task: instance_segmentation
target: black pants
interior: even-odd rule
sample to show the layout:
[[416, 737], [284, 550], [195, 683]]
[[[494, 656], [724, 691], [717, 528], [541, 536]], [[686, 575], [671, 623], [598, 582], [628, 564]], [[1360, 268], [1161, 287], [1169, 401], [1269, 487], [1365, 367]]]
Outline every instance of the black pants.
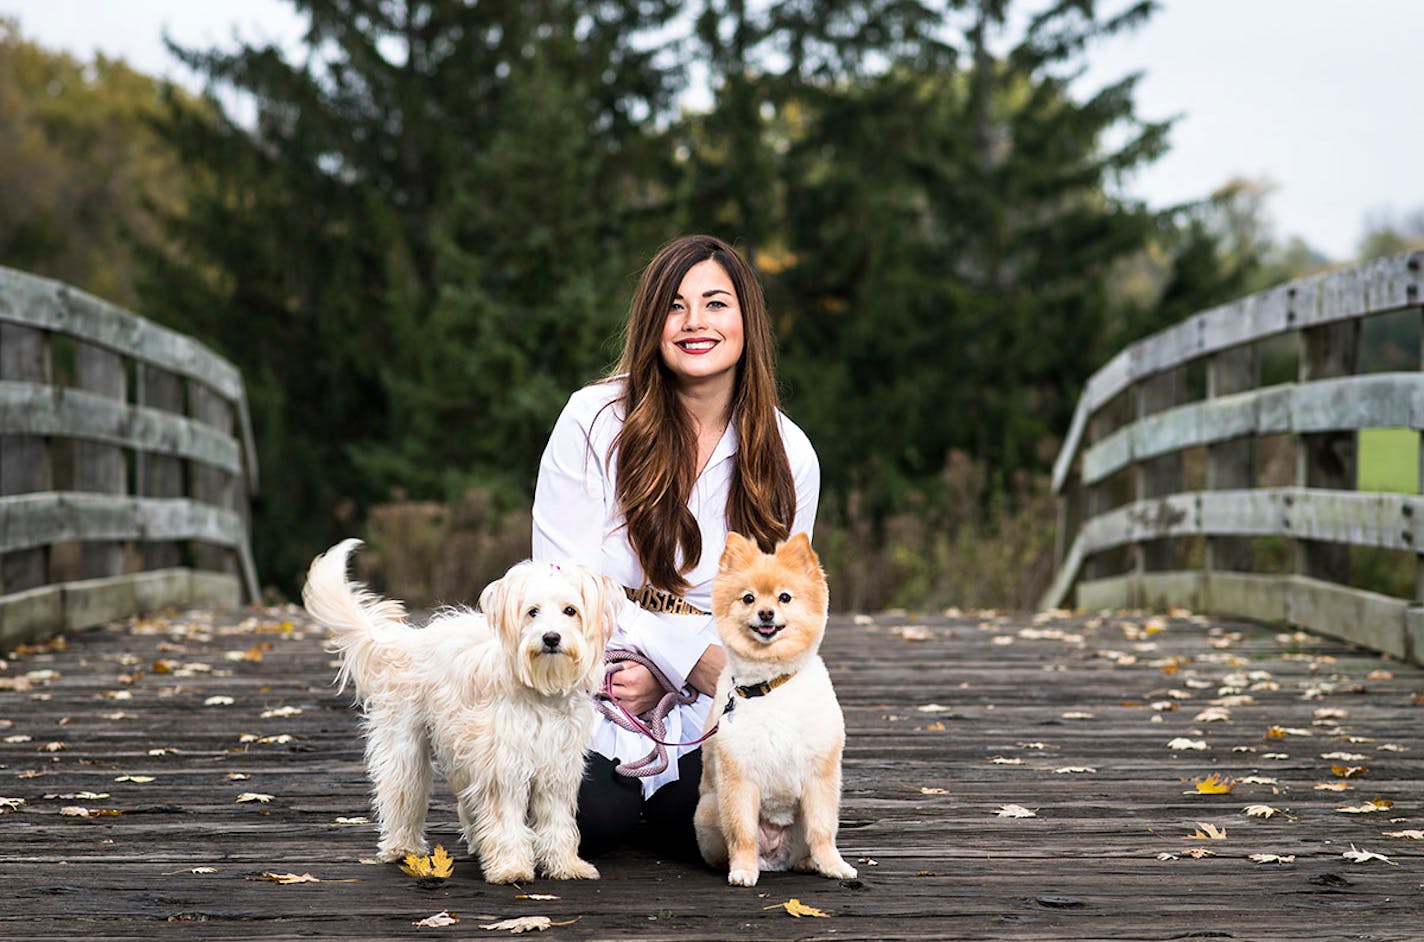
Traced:
[[586, 857], [596, 857], [626, 843], [642, 844], [657, 853], [693, 859], [699, 858], [692, 821], [697, 804], [701, 770], [701, 750], [694, 750], [683, 756], [678, 763], [679, 779], [663, 786], [645, 800], [642, 795], [641, 780], [620, 775], [616, 771], [617, 762], [592, 752], [579, 791], [577, 818], [580, 835], [580, 854]]

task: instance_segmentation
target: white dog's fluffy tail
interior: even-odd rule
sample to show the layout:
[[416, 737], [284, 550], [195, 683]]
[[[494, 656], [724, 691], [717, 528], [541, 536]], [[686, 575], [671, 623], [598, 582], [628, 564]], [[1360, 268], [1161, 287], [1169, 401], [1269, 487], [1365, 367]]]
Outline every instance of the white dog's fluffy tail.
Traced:
[[408, 630], [404, 606], [397, 600], [383, 599], [359, 584], [348, 581], [346, 573], [349, 555], [363, 541], [353, 538], [343, 541], [315, 559], [311, 565], [303, 591], [303, 602], [308, 613], [331, 632], [331, 650], [341, 655], [341, 665], [337, 678], [339, 689], [344, 689], [348, 680], [354, 682], [358, 695], [365, 696], [372, 690], [374, 677], [389, 660], [401, 652], [390, 643]]

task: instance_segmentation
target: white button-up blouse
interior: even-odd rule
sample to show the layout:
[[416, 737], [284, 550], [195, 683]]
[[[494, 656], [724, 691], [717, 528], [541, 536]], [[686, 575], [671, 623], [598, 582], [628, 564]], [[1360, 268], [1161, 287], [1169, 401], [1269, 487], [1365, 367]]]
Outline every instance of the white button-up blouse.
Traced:
[[[573, 393], [557, 421], [541, 459], [533, 508], [532, 557], [542, 562], [577, 561], [633, 590], [644, 586], [644, 573], [628, 540], [616, 498], [616, 461], [610, 459], [610, 447], [623, 422], [623, 383], [617, 379], [591, 385]], [[709, 645], [721, 644], [711, 616], [649, 612], [626, 600], [608, 648], [637, 651], [657, 665], [671, 683], [684, 688], [688, 674]], [[702, 611], [711, 611], [711, 588], [727, 533], [725, 510], [737, 445], [734, 423], [729, 425], [693, 487], [688, 504], [701, 529], [702, 557], [685, 576], [691, 586], [682, 597]], [[783, 414], [777, 413], [796, 492], [795, 520], [790, 532], [811, 534], [819, 498], [820, 472], [817, 456], [805, 433]], [[600, 715], [590, 746], [602, 756], [630, 763], [648, 754], [654, 744], [637, 733], [625, 730]], [[666, 722], [666, 742], [689, 743], [700, 735], [712, 702], [701, 694], [693, 704], [675, 707]], [[678, 777], [677, 760], [696, 746], [671, 747], [666, 771], [641, 779], [645, 797]]]

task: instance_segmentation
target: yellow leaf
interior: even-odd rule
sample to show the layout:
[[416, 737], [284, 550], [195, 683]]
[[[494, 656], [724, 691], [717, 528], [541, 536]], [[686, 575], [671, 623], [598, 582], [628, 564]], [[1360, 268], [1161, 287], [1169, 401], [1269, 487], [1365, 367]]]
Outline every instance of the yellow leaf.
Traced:
[[428, 856], [406, 855], [400, 869], [410, 876], [423, 879], [447, 879], [453, 874], [453, 859], [445, 850], [442, 845], [437, 844], [432, 854]]
[[1341, 778], [1353, 778], [1366, 772], [1367, 768], [1363, 766], [1348, 766], [1332, 763], [1331, 768], [1332, 773]]
[[792, 898], [780, 905], [763, 907], [764, 910], [783, 908], [789, 915], [799, 918], [805, 916], [825, 918], [829, 918], [829, 914], [813, 907], [802, 904], [798, 898]]
[[1235, 786], [1236, 781], [1219, 773], [1212, 773], [1204, 778], [1198, 778], [1192, 779], [1197, 794], [1229, 794]]

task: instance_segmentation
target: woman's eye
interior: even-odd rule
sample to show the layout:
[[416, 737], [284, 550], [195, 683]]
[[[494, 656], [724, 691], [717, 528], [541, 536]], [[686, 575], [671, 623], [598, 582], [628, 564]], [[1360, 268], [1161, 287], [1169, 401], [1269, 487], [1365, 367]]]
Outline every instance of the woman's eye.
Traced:
[[778, 601], [782, 604], [788, 604], [792, 601], [792, 597], [788, 592], [783, 592], [778, 595]]
[[754, 595], [750, 593], [746, 593], [742, 598], [743, 604], [750, 605], [754, 603], [755, 599]]
[[576, 609], [572, 606], [566, 606], [563, 610], [563, 614], [569, 617], [573, 617], [578, 614]]
[[532, 619], [537, 617], [540, 611], [537, 606], [529, 609], [527, 613], [527, 617]]

